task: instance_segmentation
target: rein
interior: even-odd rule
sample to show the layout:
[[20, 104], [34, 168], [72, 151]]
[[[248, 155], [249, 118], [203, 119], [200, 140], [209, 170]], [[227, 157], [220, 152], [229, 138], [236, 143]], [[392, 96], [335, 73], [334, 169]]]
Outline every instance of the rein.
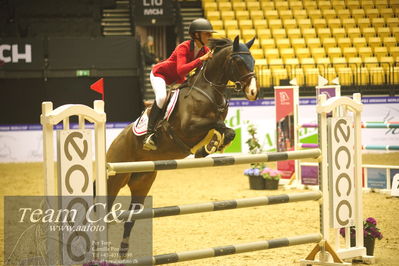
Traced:
[[[215, 83], [211, 81], [206, 77], [206, 74], [207, 60], [203, 65], [200, 70], [203, 78], [209, 85], [212, 88], [221, 96], [223, 100], [223, 104], [217, 104], [214, 99], [201, 89], [195, 86], [196, 83], [200, 74], [196, 78], [191, 87], [189, 92], [186, 96], [186, 98], [193, 88], [205, 96], [212, 103], [217, 107], [218, 112], [223, 112], [227, 110], [229, 103], [229, 97], [225, 96], [227, 95], [223, 93], [217, 88], [224, 89], [228, 88], [233, 89], [236, 93], [242, 90], [244, 84], [247, 82], [248, 78], [251, 78], [255, 76], [255, 72], [253, 71], [243, 75], [234, 81], [235, 80], [231, 80], [235, 83], [234, 85], [220, 84]], [[233, 68], [230, 67], [231, 75], [234, 76], [234, 72], [238, 73], [238, 65], [231, 62], [234, 57], [243, 54], [251, 55], [249, 51], [238, 51], [230, 53], [226, 61], [226, 64], [236, 66]], [[231, 44], [228, 44], [220, 46], [215, 46], [222, 49], [231, 46]]]

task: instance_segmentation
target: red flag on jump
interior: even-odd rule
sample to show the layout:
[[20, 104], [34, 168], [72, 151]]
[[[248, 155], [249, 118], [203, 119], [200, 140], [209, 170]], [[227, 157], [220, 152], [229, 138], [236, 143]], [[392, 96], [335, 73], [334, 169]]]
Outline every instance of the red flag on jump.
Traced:
[[102, 100], [104, 100], [104, 82], [103, 78], [101, 78], [91, 85], [90, 84], [90, 89], [99, 93], [102, 95]]

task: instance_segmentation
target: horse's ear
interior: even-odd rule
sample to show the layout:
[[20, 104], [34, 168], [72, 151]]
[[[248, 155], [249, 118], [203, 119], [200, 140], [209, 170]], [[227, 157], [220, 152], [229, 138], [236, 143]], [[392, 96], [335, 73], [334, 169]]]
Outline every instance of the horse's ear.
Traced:
[[233, 51], [239, 51], [239, 36], [237, 35], [234, 40], [233, 43]]
[[253, 44], [255, 40], [255, 36], [254, 38], [250, 40], [250, 41], [246, 43], [247, 48], [250, 49]]

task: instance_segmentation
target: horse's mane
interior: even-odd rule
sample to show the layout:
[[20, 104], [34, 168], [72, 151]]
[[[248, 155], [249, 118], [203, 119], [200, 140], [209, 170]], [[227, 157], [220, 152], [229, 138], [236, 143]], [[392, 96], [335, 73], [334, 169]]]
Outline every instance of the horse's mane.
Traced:
[[[215, 39], [217, 38], [210, 38], [209, 41], [208, 46], [210, 50], [213, 50], [213, 54], [215, 54], [217, 53], [225, 47], [233, 45], [233, 42], [229, 39], [225, 38], [221, 38]], [[182, 87], [183, 87], [188, 83], [196, 76], [200, 73], [199, 69], [198, 67], [195, 71], [195, 73], [189, 78], [185, 84], [182, 84], [181, 88]]]
[[214, 50], [214, 54], [215, 54], [219, 51], [227, 46], [229, 46], [233, 44], [233, 42], [229, 39], [225, 38], [215, 39], [213, 38], [209, 40], [209, 48], [212, 50]]

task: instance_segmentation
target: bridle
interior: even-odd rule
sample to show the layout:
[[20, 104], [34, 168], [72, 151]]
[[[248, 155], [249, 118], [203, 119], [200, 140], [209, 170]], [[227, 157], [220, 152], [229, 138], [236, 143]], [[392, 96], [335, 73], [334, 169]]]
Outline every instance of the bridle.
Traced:
[[[232, 80], [235, 84], [234, 86], [230, 85], [222, 84], [218, 84], [214, 83], [206, 78], [206, 73], [205, 75], [207, 61], [206, 61], [201, 69], [204, 80], [209, 83], [211, 87], [228, 88], [232, 88], [235, 92], [239, 92], [243, 89], [242, 84], [246, 84], [248, 79], [254, 77], [255, 77], [255, 72], [253, 71], [240, 76], [237, 80]], [[235, 56], [239, 56], [243, 61], [244, 59], [238, 55], [243, 54], [251, 55], [252, 54], [248, 51], [239, 51], [237, 52], [233, 52], [230, 54], [228, 59], [225, 64], [232, 65], [236, 67], [234, 69], [230, 68], [232, 77], [233, 76], [235, 76], [234, 70], [235, 71], [237, 75], [239, 73], [237, 64], [232, 64], [232, 61]], [[219, 47], [223, 48], [231, 45], [225, 45]]]
[[[250, 78], [255, 77], [255, 72], [253, 71], [239, 77], [235, 82], [235, 86], [233, 87], [234, 91], [238, 92], [242, 90], [243, 87], [242, 86], [243, 80], [245, 85], [246, 82], [247, 84], [247, 80]], [[244, 51], [237, 51], [239, 52], [234, 52], [229, 55], [229, 58], [228, 63], [231, 64], [231, 62], [235, 56], [239, 56], [241, 54], [246, 54], [250, 55], [250, 52]], [[232, 64], [235, 66], [236, 72], [237, 74], [238, 72], [238, 68], [237, 64]], [[234, 71], [232, 68], [232, 76], [234, 76]], [[241, 56], [240, 58], [243, 60]]]
[[[214, 103], [218, 111], [222, 113], [226, 111], [228, 107], [229, 103], [228, 97], [223, 93], [216, 88], [220, 88], [223, 89], [228, 88], [232, 88], [235, 92], [239, 92], [243, 89], [242, 84], [246, 84], [248, 82], [248, 78], [251, 78], [255, 76], [255, 72], [250, 72], [240, 76], [237, 80], [231, 80], [236, 84], [232, 85], [222, 84], [217, 84], [211, 81], [206, 77], [207, 60], [203, 65], [200, 70], [202, 74], [203, 79], [220, 95], [221, 95], [224, 102], [223, 104], [218, 104], [203, 90], [195, 86], [195, 85], [200, 75], [199, 74], [196, 78], [190, 89], [190, 91], [194, 89], [201, 93], [213, 103]], [[237, 64], [233, 64], [232, 61], [235, 56], [239, 56], [245, 63], [244, 59], [239, 54], [246, 54], [250, 55], [250, 51], [239, 51], [237, 52], [233, 52], [228, 56], [228, 60], [225, 61], [225, 64], [234, 65], [236, 68], [230, 68], [232, 76], [234, 76], [234, 72], [239, 73], [239, 70]], [[216, 46], [219, 48], [224, 48], [230, 46], [232, 46], [229, 44], [221, 46]], [[185, 96], [187, 97], [190, 92]]]

